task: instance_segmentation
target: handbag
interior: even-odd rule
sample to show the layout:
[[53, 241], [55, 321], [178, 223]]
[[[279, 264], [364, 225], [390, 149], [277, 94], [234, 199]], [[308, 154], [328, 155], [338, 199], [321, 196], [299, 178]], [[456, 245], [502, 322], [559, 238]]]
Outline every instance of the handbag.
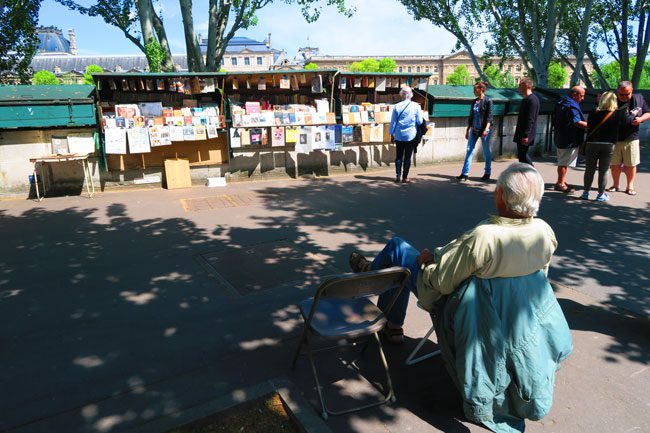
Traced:
[[578, 150], [578, 154], [581, 156], [585, 156], [586, 154], [586, 146], [589, 139], [614, 113], [614, 111], [610, 111], [593, 130], [588, 133], [590, 134], [588, 134], [580, 145]]

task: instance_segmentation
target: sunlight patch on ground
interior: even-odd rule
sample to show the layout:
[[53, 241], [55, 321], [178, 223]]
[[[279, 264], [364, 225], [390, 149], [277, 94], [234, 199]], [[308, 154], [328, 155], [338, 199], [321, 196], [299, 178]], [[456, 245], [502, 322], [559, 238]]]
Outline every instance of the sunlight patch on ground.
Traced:
[[247, 350], [255, 350], [261, 347], [268, 346], [276, 346], [280, 343], [280, 339], [270, 338], [262, 338], [264, 339], [250, 340], [252, 341], [241, 342], [239, 345], [242, 349]]
[[124, 299], [137, 305], [145, 305], [151, 301], [157, 298], [157, 296], [155, 293], [147, 292], [139, 294], [132, 292], [125, 291], [120, 293], [120, 294]]
[[104, 361], [96, 355], [89, 356], [83, 357], [78, 357], [74, 359], [73, 363], [80, 366], [87, 368], [93, 368], [98, 367], [104, 364]]

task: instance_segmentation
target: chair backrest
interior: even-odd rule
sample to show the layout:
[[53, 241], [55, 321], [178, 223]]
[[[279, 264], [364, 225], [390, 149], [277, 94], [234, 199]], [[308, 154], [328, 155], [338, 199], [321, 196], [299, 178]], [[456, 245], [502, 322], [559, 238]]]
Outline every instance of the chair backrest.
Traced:
[[319, 287], [315, 296], [316, 299], [321, 297], [356, 298], [377, 295], [391, 289], [403, 288], [410, 275], [410, 271], [406, 268], [400, 267], [392, 267], [380, 270], [351, 274], [344, 274], [333, 276], [325, 280]]

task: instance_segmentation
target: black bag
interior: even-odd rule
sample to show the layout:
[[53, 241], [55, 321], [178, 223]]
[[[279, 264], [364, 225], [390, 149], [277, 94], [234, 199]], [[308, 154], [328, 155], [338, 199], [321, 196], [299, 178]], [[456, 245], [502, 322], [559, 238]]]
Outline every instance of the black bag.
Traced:
[[427, 123], [425, 119], [424, 118], [422, 124], [418, 125], [416, 125], [416, 135], [414, 141], [415, 139], [416, 146], [421, 142], [422, 138], [426, 133], [428, 128], [427, 127]]

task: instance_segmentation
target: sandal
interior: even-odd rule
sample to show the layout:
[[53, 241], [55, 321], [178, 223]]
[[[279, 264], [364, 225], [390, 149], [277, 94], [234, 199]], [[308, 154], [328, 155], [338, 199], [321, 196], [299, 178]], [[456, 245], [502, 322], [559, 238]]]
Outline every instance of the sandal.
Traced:
[[556, 184], [554, 186], [554, 190], [557, 191], [565, 193], [570, 193], [575, 192], [575, 191], [574, 187], [569, 184], [562, 185]]
[[637, 192], [633, 189], [628, 188], [625, 192], [626, 192], [626, 194], [633, 196], [637, 195]]
[[365, 272], [370, 270], [370, 263], [359, 251], [355, 251], [350, 254], [349, 259], [349, 264], [352, 271], [356, 273]]
[[619, 188], [615, 186], [612, 186], [608, 188], [604, 191], [609, 192], [618, 192], [619, 190]]
[[396, 345], [403, 344], [404, 340], [404, 333], [403, 328], [390, 328], [386, 325], [381, 332], [386, 338], [390, 343]]

